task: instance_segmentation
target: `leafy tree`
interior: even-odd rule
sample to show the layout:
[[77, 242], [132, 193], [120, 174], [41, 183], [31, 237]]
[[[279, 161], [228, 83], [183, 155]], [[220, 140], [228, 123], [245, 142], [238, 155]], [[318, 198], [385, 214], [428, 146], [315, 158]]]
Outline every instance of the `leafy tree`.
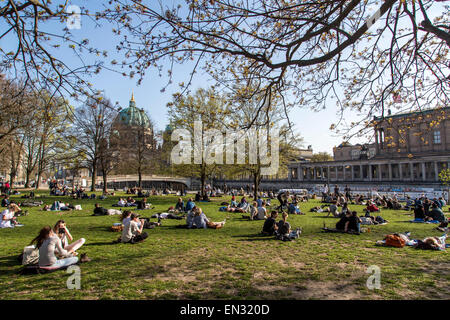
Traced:
[[314, 162], [318, 162], [333, 161], [333, 158], [329, 153], [325, 152], [320, 152], [312, 155], [311, 161]]
[[[439, 174], [439, 179], [444, 186], [447, 186], [447, 192], [449, 198], [450, 196], [450, 192], [449, 188], [450, 184], [450, 169], [448, 168], [444, 168]], [[450, 201], [448, 198], [447, 201]]]
[[[192, 95], [184, 96], [178, 93], [173, 96], [172, 102], [168, 103], [168, 109], [170, 125], [175, 129], [186, 129], [194, 140], [194, 121], [201, 121], [203, 128], [201, 131], [201, 140], [203, 143], [203, 148], [207, 148], [210, 142], [205, 135], [205, 130], [209, 130], [213, 129], [220, 130], [224, 124], [225, 118], [230, 112], [227, 100], [216, 92], [213, 87], [207, 90], [203, 89], [199, 89]], [[201, 182], [201, 194], [205, 195], [205, 186], [207, 177], [211, 175], [217, 165], [215, 164], [207, 164], [206, 158], [206, 152], [202, 152], [200, 156], [201, 158], [201, 163], [181, 164], [172, 164], [174, 172], [186, 176], [195, 176], [199, 178]]]

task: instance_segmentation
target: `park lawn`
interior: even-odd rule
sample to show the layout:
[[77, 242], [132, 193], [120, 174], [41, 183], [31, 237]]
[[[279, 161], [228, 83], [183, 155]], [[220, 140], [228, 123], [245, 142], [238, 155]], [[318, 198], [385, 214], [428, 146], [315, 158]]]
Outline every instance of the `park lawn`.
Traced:
[[[337, 219], [309, 212], [310, 208], [320, 204], [316, 199], [300, 205], [305, 215], [291, 215], [288, 219], [293, 227], [300, 227], [304, 230], [299, 239], [291, 242], [283, 242], [260, 234], [264, 222], [243, 220], [242, 214], [219, 212], [220, 203], [231, 197], [212, 198], [210, 203], [197, 203], [212, 221], [227, 219], [224, 229], [193, 230], [178, 228], [185, 220], [163, 220], [163, 226], [148, 230], [149, 238], [140, 244], [111, 244], [120, 234], [109, 231], [109, 227], [118, 220], [118, 216], [91, 216], [96, 201], [108, 209], [124, 194], [120, 192], [105, 200], [75, 200], [64, 197], [49, 197], [48, 192], [40, 191], [44, 202], [49, 204], [56, 200], [82, 205], [83, 210], [59, 213], [41, 211], [37, 208], [27, 208], [30, 214], [18, 220], [26, 226], [13, 229], [0, 229], [0, 299], [450, 299], [450, 251], [429, 251], [410, 248], [388, 248], [375, 246], [375, 242], [388, 233], [410, 231], [413, 238], [421, 239], [427, 236], [439, 236], [443, 233], [435, 230], [436, 225], [407, 223], [413, 218], [404, 211], [384, 210], [381, 215], [391, 223], [383, 226], [372, 226], [370, 232], [359, 235], [321, 233], [322, 226], [334, 227]], [[40, 275], [20, 275], [17, 257], [44, 225], [53, 225], [60, 218], [65, 220], [74, 238], [86, 237], [86, 243], [78, 252], [86, 252], [93, 261], [81, 265], [81, 290], [67, 290], [66, 282], [70, 275], [64, 271]], [[153, 213], [165, 211], [176, 202], [177, 196], [149, 197], [155, 209], [137, 212], [149, 218]], [[381, 289], [370, 290], [365, 285], [368, 278], [367, 268], [373, 264], [381, 268]], [[363, 206], [350, 205], [350, 209], [363, 213]], [[21, 202], [20, 196], [10, 197]]]

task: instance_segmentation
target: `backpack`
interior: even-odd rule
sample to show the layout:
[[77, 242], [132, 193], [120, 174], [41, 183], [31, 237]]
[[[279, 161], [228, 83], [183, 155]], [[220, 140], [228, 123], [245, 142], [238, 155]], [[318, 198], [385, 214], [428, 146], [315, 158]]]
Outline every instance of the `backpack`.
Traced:
[[22, 255], [22, 259], [21, 263], [26, 266], [29, 265], [34, 265], [38, 263], [39, 261], [39, 249], [38, 249], [34, 247], [36, 246], [32, 245], [24, 248]]
[[399, 236], [400, 235], [394, 234], [390, 234], [385, 237], [385, 242], [386, 246], [389, 246], [401, 248], [405, 246], [406, 241]]

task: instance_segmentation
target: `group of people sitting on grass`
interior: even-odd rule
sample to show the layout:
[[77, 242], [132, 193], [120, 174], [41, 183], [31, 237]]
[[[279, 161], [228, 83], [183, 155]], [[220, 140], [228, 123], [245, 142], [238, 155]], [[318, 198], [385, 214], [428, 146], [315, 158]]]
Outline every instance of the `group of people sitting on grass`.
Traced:
[[91, 260], [86, 254], [81, 254], [79, 259], [77, 250], [83, 246], [86, 240], [84, 238], [74, 241], [72, 236], [64, 220], [58, 220], [53, 228], [46, 226], [41, 229], [38, 234], [24, 250], [21, 256], [23, 266], [24, 265], [36, 265], [43, 269], [50, 270], [54, 270], [64, 268], [79, 262], [87, 262]]
[[420, 200], [415, 203], [414, 208], [414, 217], [416, 221], [433, 221], [444, 222], [446, 219], [444, 215], [444, 213], [442, 209], [442, 206], [439, 206], [439, 202], [435, 202], [431, 203], [431, 209], [429, 203], [429, 201], [426, 205]]
[[298, 238], [301, 233], [301, 229], [296, 227], [296, 230], [292, 230], [289, 222], [287, 222], [288, 215], [287, 211], [282, 213], [282, 219], [277, 224], [276, 220], [278, 216], [278, 211], [272, 210], [270, 215], [265, 220], [262, 230], [262, 235], [271, 235], [269, 236], [275, 235], [277, 239], [285, 241], [289, 241]]

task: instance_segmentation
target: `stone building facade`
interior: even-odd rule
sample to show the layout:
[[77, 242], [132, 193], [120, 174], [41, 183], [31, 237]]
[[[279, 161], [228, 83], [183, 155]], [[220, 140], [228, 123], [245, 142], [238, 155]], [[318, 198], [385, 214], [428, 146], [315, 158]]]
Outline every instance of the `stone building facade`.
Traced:
[[347, 145], [342, 145], [334, 149], [334, 161], [324, 162], [313, 162], [305, 161], [289, 163], [289, 180], [294, 182], [321, 183], [352, 183], [403, 184], [440, 185], [439, 174], [444, 168], [450, 168], [450, 107], [439, 109], [432, 109], [419, 112], [390, 115], [384, 118], [375, 117], [372, 122], [375, 143], [355, 146]]

